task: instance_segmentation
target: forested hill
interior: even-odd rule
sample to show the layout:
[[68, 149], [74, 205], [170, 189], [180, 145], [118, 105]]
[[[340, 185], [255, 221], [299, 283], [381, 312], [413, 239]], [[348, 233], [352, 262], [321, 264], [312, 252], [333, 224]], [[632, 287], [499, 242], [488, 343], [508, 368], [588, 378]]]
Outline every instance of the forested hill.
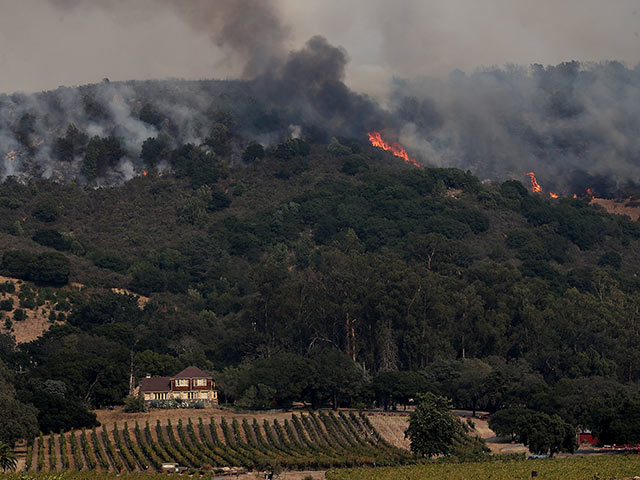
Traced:
[[[2, 274], [33, 282], [38, 289], [62, 288], [71, 306], [65, 323], [53, 326], [41, 339], [15, 348], [8, 335], [2, 337], [0, 357], [10, 371], [26, 368], [27, 374], [9, 376], [19, 402], [33, 403], [40, 412], [40, 428], [46, 432], [87, 421], [46, 415], [61, 398], [95, 407], [121, 403], [128, 392], [130, 366], [136, 374], [172, 375], [189, 364], [214, 371], [224, 400], [252, 407], [286, 406], [295, 400], [308, 400], [317, 405], [365, 405], [401, 401], [426, 388], [452, 397], [458, 406], [495, 409], [516, 404], [560, 415], [576, 424], [599, 426], [603, 418], [591, 418], [594, 409], [574, 409], [571, 394], [585, 402], [605, 396], [612, 402], [633, 402], [640, 371], [638, 318], [640, 309], [640, 226], [588, 205], [587, 199], [550, 199], [531, 193], [518, 181], [485, 185], [470, 173], [452, 169], [416, 169], [383, 151], [358, 142], [334, 139], [329, 145], [291, 139], [264, 151], [255, 143], [245, 149], [243, 166], [232, 166], [202, 148], [186, 144], [173, 149], [144, 142], [170, 163], [172, 172], [153, 169], [117, 188], [91, 188], [39, 180], [24, 185], [9, 178], [0, 185], [0, 240]], [[112, 293], [115, 286], [152, 297], [142, 311], [134, 297]], [[621, 408], [607, 410], [609, 426]], [[77, 281], [84, 289], [70, 288]]]

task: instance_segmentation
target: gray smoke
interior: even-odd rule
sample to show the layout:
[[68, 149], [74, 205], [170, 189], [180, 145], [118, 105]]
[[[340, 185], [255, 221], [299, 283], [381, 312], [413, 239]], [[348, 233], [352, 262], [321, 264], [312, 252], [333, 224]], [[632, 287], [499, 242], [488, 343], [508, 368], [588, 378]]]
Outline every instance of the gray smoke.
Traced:
[[158, 14], [158, 9], [169, 11], [186, 22], [193, 31], [208, 36], [215, 46], [227, 53], [222, 62], [228, 65], [239, 63], [243, 65], [244, 77], [251, 78], [263, 72], [276, 60], [283, 57], [286, 52], [284, 45], [290, 33], [290, 28], [283, 24], [276, 6], [273, 0], [190, 0], [186, 1], [166, 0], [138, 0], [134, 2], [127, 0], [49, 0], [52, 5], [63, 11], [83, 10], [88, 11], [97, 9], [112, 17], [123, 17], [124, 21], [134, 23], [144, 18]]
[[272, 66], [267, 72], [255, 81], [255, 93], [273, 108], [277, 108], [285, 114], [289, 122], [320, 128], [328, 135], [361, 136], [366, 129], [381, 121], [386, 115], [371, 98], [352, 91], [345, 83], [345, 68], [348, 62], [348, 56], [344, 49], [332, 45], [323, 37], [313, 36], [301, 50], [292, 51], [283, 62]]
[[[571, 62], [545, 67], [540, 65], [482, 69], [467, 74], [457, 69], [447, 77], [401, 77], [403, 72], [414, 74], [424, 69], [415, 59], [421, 51], [428, 65], [450, 65], [453, 57], [441, 61], [454, 32], [451, 19], [459, 19], [458, 10], [466, 12], [467, 3], [445, 8], [433, 2], [408, 1], [402, 9], [380, 0], [355, 2], [366, 20], [361, 41], [364, 49], [372, 49], [371, 32], [382, 35], [381, 49], [387, 65], [398, 71], [389, 94], [380, 99], [387, 109], [347, 86], [348, 53], [320, 36], [313, 36], [303, 47], [286, 53], [291, 32], [277, 7], [293, 3], [282, 0], [192, 0], [186, 3], [170, 0], [50, 0], [48, 5], [65, 18], [72, 12], [80, 12], [90, 20], [108, 18], [134, 32], [142, 23], [167, 17], [178, 18], [195, 34], [206, 37], [212, 52], [222, 50], [226, 56], [215, 61], [237, 66], [249, 81], [182, 81], [108, 82], [76, 88], [60, 88], [52, 92], [0, 96], [0, 175], [43, 176], [66, 180], [81, 176], [81, 154], [60, 161], [56, 143], [70, 123], [76, 125], [83, 134], [118, 137], [125, 154], [100, 182], [111, 184], [141, 172], [140, 149], [145, 138], [166, 133], [175, 144], [203, 142], [220, 110], [232, 114], [237, 128], [233, 131], [236, 153], [251, 138], [271, 142], [290, 134], [290, 125], [301, 125], [303, 133], [322, 140], [337, 135], [365, 141], [367, 130], [378, 129], [391, 140], [398, 139], [426, 165], [468, 168], [482, 178], [527, 180], [522, 173], [533, 170], [545, 188], [565, 193], [579, 192], [588, 186], [601, 195], [611, 195], [639, 182], [640, 150], [640, 71], [616, 62], [585, 63]], [[572, 37], [576, 45], [601, 36], [576, 30], [575, 23], [567, 22], [565, 32], [554, 29], [555, 35]], [[344, 10], [341, 18], [333, 18], [339, 30], [350, 22], [345, 3], [333, 1], [328, 11]], [[517, 2], [507, 9], [518, 18], [532, 14], [527, 3]], [[495, 33], [494, 44], [504, 44], [504, 37]], [[473, 8], [485, 20], [494, 16]], [[311, 3], [311, 11], [318, 11], [319, 3]], [[513, 31], [511, 23], [499, 31]], [[97, 52], [92, 65], [101, 62]], [[544, 5], [534, 12], [546, 12]], [[144, 32], [136, 40], [144, 42]], [[605, 23], [614, 24], [611, 15]]]
[[525, 181], [523, 173], [534, 170], [543, 186], [565, 193], [581, 193], [589, 186], [599, 195], [613, 195], [617, 189], [637, 184], [640, 178], [640, 69], [629, 69], [617, 62], [590, 64], [569, 62], [553, 66], [512, 67], [486, 70], [467, 75], [460, 71], [453, 72], [445, 82], [431, 77], [410, 81], [395, 80], [391, 97], [399, 120], [400, 139], [412, 150], [419, 153], [425, 163], [437, 166], [452, 166], [471, 170], [483, 178], [498, 179], [516, 178]]

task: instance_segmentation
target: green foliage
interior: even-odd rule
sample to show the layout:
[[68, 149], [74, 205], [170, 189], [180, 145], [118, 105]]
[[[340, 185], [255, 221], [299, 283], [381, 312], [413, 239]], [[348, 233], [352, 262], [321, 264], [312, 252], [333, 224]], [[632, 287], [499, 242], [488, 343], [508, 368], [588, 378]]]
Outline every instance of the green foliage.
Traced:
[[334, 156], [338, 156], [337, 157], [350, 155], [353, 153], [351, 148], [347, 146], [340, 143], [337, 138], [333, 137], [331, 142], [327, 148], [327, 152]]
[[82, 172], [90, 181], [103, 176], [109, 168], [116, 166], [120, 159], [125, 153], [120, 144], [119, 140], [112, 136], [102, 138], [98, 136], [94, 136], [89, 141], [87, 146], [82, 168]]
[[559, 452], [567, 452], [572, 453], [577, 448], [575, 430], [572, 425], [564, 421], [557, 415], [549, 415], [522, 408], [511, 408], [496, 412], [490, 419], [489, 426], [499, 435], [510, 435], [513, 440], [517, 440], [525, 444], [533, 453], [554, 455]]
[[52, 149], [53, 154], [59, 161], [72, 161], [75, 157], [83, 152], [87, 145], [88, 137], [85, 133], [80, 131], [74, 124], [69, 124], [64, 137], [58, 137], [54, 142]]
[[53, 199], [49, 198], [38, 201], [34, 206], [31, 212], [32, 216], [38, 220], [42, 222], [50, 223], [54, 222], [58, 219], [59, 215], [59, 210]]
[[137, 412], [141, 412], [145, 411], [145, 406], [144, 399], [139, 396], [127, 396], [124, 401], [124, 411], [128, 413]]
[[178, 148], [171, 153], [170, 161], [178, 177], [189, 177], [193, 188], [198, 188], [204, 185], [213, 185], [220, 177], [224, 176], [224, 170], [221, 164], [214, 155], [199, 148], [193, 145], [188, 144]]
[[96, 266], [112, 270], [121, 273], [125, 273], [128, 269], [131, 263], [125, 259], [120, 252], [113, 250], [94, 249], [90, 252], [89, 257]]
[[417, 397], [427, 391], [429, 388], [426, 378], [417, 372], [403, 371], [392, 371], [390, 372], [383, 372], [379, 374], [373, 379], [372, 388], [377, 397], [386, 408], [393, 408], [396, 403], [408, 404], [409, 400]]
[[23, 439], [27, 439], [31, 440], [39, 431], [37, 419], [36, 420], [37, 411], [35, 407], [21, 402], [16, 395], [14, 388], [10, 382], [10, 371], [0, 359], [0, 405], [2, 405], [2, 415], [0, 415], [0, 442], [13, 446], [17, 440]]
[[158, 162], [168, 157], [170, 153], [171, 141], [167, 135], [162, 134], [154, 138], [153, 137], [147, 138], [143, 143], [141, 149], [140, 157], [144, 162], [144, 163], [150, 167], [157, 166]]
[[598, 262], [598, 266], [611, 267], [617, 270], [621, 269], [622, 263], [622, 257], [618, 252], [608, 251], [603, 254], [600, 258]]
[[140, 120], [159, 129], [164, 121], [164, 116], [158, 111], [154, 105], [149, 103], [145, 103], [140, 110], [138, 116]]
[[11, 445], [7, 443], [0, 442], [0, 468], [3, 473], [9, 471], [15, 471], [17, 464], [17, 458]]
[[62, 251], [67, 251], [71, 249], [72, 241], [70, 237], [54, 229], [46, 229], [42, 230], [39, 230], [33, 235], [32, 240], [39, 244], [53, 248]]
[[310, 153], [310, 145], [302, 139], [296, 138], [291, 138], [280, 144], [276, 148], [273, 154], [275, 158], [282, 160], [290, 160], [297, 156], [304, 157], [308, 156]]
[[452, 453], [457, 439], [465, 435], [462, 425], [459, 421], [450, 411], [452, 407], [450, 400], [430, 393], [418, 395], [418, 403], [415, 409], [411, 414], [409, 420], [409, 425], [404, 436], [410, 439], [412, 452], [422, 457], [431, 457], [442, 454], [446, 455]]
[[31, 271], [35, 262], [36, 256], [29, 252], [22, 250], [8, 250], [2, 257], [2, 267], [11, 275], [20, 278], [26, 279], [31, 278]]
[[348, 175], [354, 175], [360, 172], [367, 170], [369, 168], [364, 157], [358, 154], [350, 155], [344, 160], [341, 169], [342, 172]]
[[262, 145], [252, 140], [246, 147], [242, 154], [242, 160], [246, 163], [251, 163], [255, 161], [258, 161], [264, 158], [265, 154], [264, 149]]

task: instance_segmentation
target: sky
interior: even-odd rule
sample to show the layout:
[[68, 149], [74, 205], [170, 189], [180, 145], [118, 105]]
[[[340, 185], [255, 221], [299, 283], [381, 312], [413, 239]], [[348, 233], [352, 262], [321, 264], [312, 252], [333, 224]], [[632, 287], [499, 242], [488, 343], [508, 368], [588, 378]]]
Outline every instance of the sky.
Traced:
[[[347, 83], [354, 89], [374, 95], [385, 93], [391, 77], [446, 76], [456, 68], [467, 72], [494, 65], [540, 63], [546, 65], [572, 60], [586, 61], [619, 60], [633, 68], [640, 60], [640, 0], [440, 0], [261, 0], [252, 7], [251, 0], [0, 0], [0, 92], [32, 91], [97, 82], [105, 78], [116, 80], [161, 78], [236, 78], [250, 76], [257, 68], [247, 69], [247, 56], [259, 49], [252, 59], [267, 57], [261, 49], [283, 55], [290, 50], [299, 48], [313, 35], [321, 35], [348, 51]], [[261, 20], [271, 15], [270, 23], [264, 26]]]

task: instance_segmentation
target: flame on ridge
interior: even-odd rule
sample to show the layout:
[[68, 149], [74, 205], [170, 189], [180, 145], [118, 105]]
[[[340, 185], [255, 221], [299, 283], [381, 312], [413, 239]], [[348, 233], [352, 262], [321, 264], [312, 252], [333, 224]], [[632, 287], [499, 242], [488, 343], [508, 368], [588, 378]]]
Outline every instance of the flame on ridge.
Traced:
[[538, 193], [542, 192], [542, 188], [538, 183], [536, 179], [535, 174], [534, 172], [528, 172], [523, 175], [525, 175], [529, 176], [531, 181], [531, 189], [533, 192]]
[[550, 197], [555, 199], [559, 198], [559, 195], [552, 192], [549, 192], [549, 195]]
[[374, 130], [374, 131], [368, 133], [369, 140], [372, 145], [379, 148], [389, 151], [394, 155], [415, 166], [422, 169], [424, 167], [418, 163], [414, 158], [409, 157], [405, 149], [399, 143], [395, 142], [390, 144], [383, 140], [380, 133]]

